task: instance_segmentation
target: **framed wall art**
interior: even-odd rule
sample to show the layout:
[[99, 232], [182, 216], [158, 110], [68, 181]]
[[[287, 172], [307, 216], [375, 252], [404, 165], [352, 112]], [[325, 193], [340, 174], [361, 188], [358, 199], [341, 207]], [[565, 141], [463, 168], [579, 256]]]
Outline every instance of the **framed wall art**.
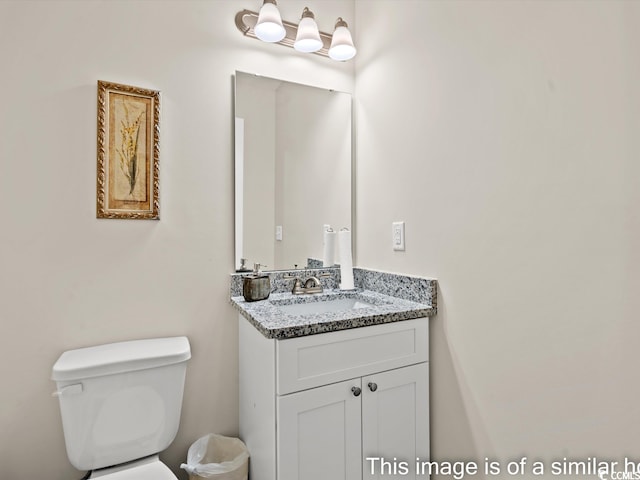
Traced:
[[98, 81], [97, 184], [97, 218], [145, 219], [159, 219], [159, 128], [160, 92], [141, 88], [102, 81]]

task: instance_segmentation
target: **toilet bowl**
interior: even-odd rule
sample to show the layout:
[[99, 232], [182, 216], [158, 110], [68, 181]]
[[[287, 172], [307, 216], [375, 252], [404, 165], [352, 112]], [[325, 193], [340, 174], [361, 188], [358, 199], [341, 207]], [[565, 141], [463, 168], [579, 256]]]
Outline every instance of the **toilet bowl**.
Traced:
[[106, 480], [176, 480], [171, 470], [159, 460], [158, 454], [172, 443], [177, 433], [180, 418], [187, 361], [191, 358], [189, 342], [185, 336], [114, 343], [64, 352], [54, 365], [52, 377], [57, 386], [55, 394], [59, 400], [66, 449], [69, 460], [76, 469], [90, 471], [86, 478]]

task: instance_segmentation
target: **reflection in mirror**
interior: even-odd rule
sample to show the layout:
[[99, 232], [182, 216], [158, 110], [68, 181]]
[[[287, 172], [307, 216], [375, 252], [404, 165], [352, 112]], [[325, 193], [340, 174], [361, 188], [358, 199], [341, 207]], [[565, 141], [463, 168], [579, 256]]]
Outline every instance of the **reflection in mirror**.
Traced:
[[241, 258], [247, 259], [246, 265], [250, 268], [255, 263], [265, 264], [269, 270], [288, 269], [306, 267], [309, 258], [322, 260], [324, 225], [329, 225], [336, 231], [344, 227], [352, 228], [351, 221], [352, 206], [351, 179], [352, 166], [351, 95], [240, 72], [235, 73], [235, 146], [236, 270], [241, 266]]

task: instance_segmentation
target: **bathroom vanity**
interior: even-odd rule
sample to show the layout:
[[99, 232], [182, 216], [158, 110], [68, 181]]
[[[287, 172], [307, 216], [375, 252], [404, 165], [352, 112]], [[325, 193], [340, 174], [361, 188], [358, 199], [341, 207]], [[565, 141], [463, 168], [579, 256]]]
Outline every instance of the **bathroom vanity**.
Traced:
[[[416, 457], [425, 462], [429, 457], [429, 317], [436, 315], [436, 280], [354, 268], [355, 291], [340, 292], [340, 270], [335, 268], [270, 271], [271, 292], [267, 300], [247, 302], [242, 298], [242, 274], [231, 274], [231, 301], [239, 313], [239, 435], [250, 451], [250, 479], [255, 480], [355, 480], [385, 477], [414, 479]], [[277, 268], [311, 264], [323, 253], [320, 234], [326, 225], [353, 228], [352, 97], [347, 94], [236, 71], [234, 113], [236, 192], [236, 269], [244, 257]], [[326, 201], [316, 202], [311, 209], [299, 201], [307, 197], [309, 176]], [[307, 281], [314, 277], [321, 279], [322, 293], [306, 289]], [[295, 289], [303, 295], [292, 295], [296, 278], [304, 288]], [[307, 119], [318, 119], [311, 126]], [[407, 462], [406, 473], [400, 463]]]
[[[383, 457], [385, 478], [394, 471], [403, 478], [416, 478], [413, 466], [417, 457], [424, 461], [429, 459], [429, 364], [428, 317], [435, 314], [435, 280], [411, 278], [399, 287], [385, 279], [367, 283], [368, 271], [356, 269], [356, 291], [347, 293], [333, 290], [317, 295], [294, 296], [289, 293], [273, 293], [268, 301], [246, 302], [240, 297], [232, 297], [232, 302], [239, 311], [240, 435], [249, 448], [251, 478], [259, 480], [353, 480], [365, 478], [379, 478]], [[411, 279], [418, 282], [417, 289], [428, 287], [418, 298], [406, 292]], [[406, 461], [409, 467], [406, 473], [398, 471], [400, 461]], [[367, 289], [377, 282], [384, 292]], [[389, 295], [389, 288], [406, 298]]]

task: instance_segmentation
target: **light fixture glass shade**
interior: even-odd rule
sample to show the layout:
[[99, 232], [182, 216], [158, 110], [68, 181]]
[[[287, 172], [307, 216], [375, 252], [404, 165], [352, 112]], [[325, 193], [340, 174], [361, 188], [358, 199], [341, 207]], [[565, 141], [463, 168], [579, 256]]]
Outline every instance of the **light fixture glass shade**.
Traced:
[[298, 26], [296, 38], [294, 44], [294, 48], [299, 51], [309, 53], [318, 51], [323, 47], [323, 43], [320, 37], [318, 28], [312, 12], [305, 6], [300, 23]]
[[271, 43], [280, 41], [286, 36], [286, 31], [282, 23], [281, 17], [274, 0], [265, 0], [263, 5], [259, 13], [258, 19], [254, 29], [256, 36], [262, 41]]
[[332, 36], [332, 42], [328, 53], [329, 53], [330, 58], [340, 61], [345, 61], [353, 58], [356, 54], [356, 50], [353, 43], [352, 37], [347, 24], [342, 18], [338, 18], [335, 30]]

